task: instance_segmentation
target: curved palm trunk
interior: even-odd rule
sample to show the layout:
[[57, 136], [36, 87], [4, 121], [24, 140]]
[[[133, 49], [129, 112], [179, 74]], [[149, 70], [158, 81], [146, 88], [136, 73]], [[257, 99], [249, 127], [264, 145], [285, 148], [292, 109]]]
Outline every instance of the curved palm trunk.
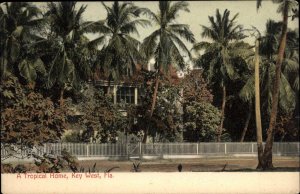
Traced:
[[260, 90], [259, 71], [259, 40], [256, 40], [255, 49], [255, 75], [254, 73], [255, 79], [255, 108], [256, 126], [257, 143], [258, 159], [258, 164], [257, 169], [260, 169], [262, 165], [263, 148], [262, 133], [261, 117], [260, 106]]
[[247, 117], [243, 130], [241, 137], [240, 142], [243, 142], [247, 131], [248, 130], [248, 126], [251, 118], [252, 108], [252, 102], [249, 102], [249, 108]]
[[[152, 117], [154, 110], [156, 102], [158, 90], [159, 84], [159, 75], [157, 75], [155, 82], [155, 86], [153, 95], [152, 100], [152, 102], [150, 112], [149, 118], [153, 118]], [[143, 143], [146, 143], [148, 134], [149, 132], [149, 125], [148, 125], [146, 130], [145, 130], [143, 139]]]
[[283, 16], [283, 22], [282, 31], [281, 35], [280, 42], [276, 64], [275, 76], [273, 89], [272, 96], [272, 106], [270, 118], [269, 127], [267, 132], [267, 136], [266, 143], [263, 155], [263, 158], [264, 162], [262, 168], [264, 169], [268, 169], [273, 168], [272, 159], [272, 151], [274, 132], [274, 128], [276, 124], [277, 110], [278, 109], [279, 93], [280, 78], [281, 72], [281, 67], [284, 55], [284, 53], [286, 45], [287, 27], [288, 23], [288, 9], [287, 2], [285, 2]]
[[223, 124], [225, 116], [225, 112], [226, 100], [226, 87], [224, 86], [222, 87], [223, 93], [222, 101], [221, 114], [221, 122], [218, 128], [217, 133], [217, 142], [220, 142], [221, 141], [221, 137], [223, 128]]

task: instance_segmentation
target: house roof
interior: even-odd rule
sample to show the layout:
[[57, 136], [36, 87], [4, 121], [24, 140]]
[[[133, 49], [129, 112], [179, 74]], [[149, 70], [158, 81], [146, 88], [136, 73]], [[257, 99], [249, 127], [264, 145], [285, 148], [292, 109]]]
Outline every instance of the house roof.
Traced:
[[[143, 71], [148, 71], [145, 67], [145, 65], [137, 64], [136, 63], [135, 70], [132, 76], [120, 76], [120, 80], [116, 82], [117, 81], [113, 81], [111, 82], [115, 84], [130, 85], [141, 85], [139, 84], [143, 83], [144, 79]], [[180, 83], [181, 78], [178, 77], [177, 73], [177, 69], [171, 65], [169, 65], [169, 70], [167, 73], [163, 73], [163, 76], [172, 84], [176, 84], [176, 85]], [[105, 74], [105, 72], [103, 70], [99, 69], [94, 72], [93, 81], [97, 84], [105, 85], [108, 84], [108, 74]]]

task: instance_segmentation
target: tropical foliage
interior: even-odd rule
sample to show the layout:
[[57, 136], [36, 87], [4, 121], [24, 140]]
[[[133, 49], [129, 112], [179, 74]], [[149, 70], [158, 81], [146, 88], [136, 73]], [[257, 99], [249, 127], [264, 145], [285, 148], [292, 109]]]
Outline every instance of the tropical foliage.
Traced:
[[15, 2], [9, 3], [5, 2], [0, 8], [0, 49], [1, 47], [0, 56], [0, 61], [1, 77], [5, 77], [8, 72], [13, 73], [20, 78], [24, 78], [24, 81], [30, 82], [34, 82], [37, 78], [37, 74], [45, 75], [45, 70], [43, 62], [39, 59], [39, 55], [36, 55], [32, 46], [33, 41], [39, 41], [42, 39], [36, 35], [38, 31], [44, 23], [44, 18], [40, 18], [41, 12], [38, 8], [30, 3], [22, 2]]
[[51, 142], [58, 141], [62, 134], [65, 127], [65, 118], [67, 114], [65, 107], [56, 108], [53, 103], [49, 98], [44, 98], [41, 94], [30, 91], [26, 91], [19, 83], [17, 78], [13, 77], [10, 77], [5, 80], [1, 86], [1, 98], [6, 102], [3, 107], [3, 111], [1, 113], [1, 121], [2, 125], [1, 130], [1, 142], [6, 143], [17, 143], [25, 146], [32, 147], [47, 142]]
[[84, 91], [82, 98], [78, 104], [73, 103], [73, 107], [80, 113], [78, 122], [82, 127], [82, 132], [78, 138], [83, 142], [90, 142], [92, 138], [92, 142], [116, 142], [117, 131], [123, 131], [126, 121], [126, 117], [124, 117], [120, 111], [120, 105], [115, 105], [109, 97], [105, 95], [103, 91], [95, 88], [92, 86], [87, 86], [90, 87]]
[[231, 19], [230, 16], [230, 11], [226, 9], [222, 15], [217, 8], [215, 17], [211, 16], [208, 17], [211, 25], [210, 27], [202, 26], [203, 30], [202, 34], [201, 34], [203, 38], [209, 38], [213, 42], [201, 42], [194, 45], [193, 49], [198, 50], [204, 50], [205, 53], [199, 58], [197, 62], [203, 69], [208, 82], [213, 86], [221, 88], [222, 92], [221, 119], [218, 131], [219, 138], [217, 140], [219, 141], [222, 134], [223, 127], [223, 123], [225, 115], [226, 100], [227, 96], [226, 94], [228, 85], [230, 81], [238, 79], [238, 75], [234, 66], [235, 64], [239, 64], [239, 58], [245, 58], [252, 54], [251, 52], [249, 53], [251, 46], [241, 41], [245, 36], [242, 32], [242, 25], [236, 25], [236, 20], [239, 14], [235, 14]]
[[[272, 95], [272, 84], [274, 80], [276, 54], [278, 46], [279, 38], [279, 34], [281, 27], [281, 22], [276, 23], [270, 19], [266, 25], [266, 36], [261, 37], [259, 50], [260, 50], [261, 63], [260, 74], [261, 83], [260, 83], [262, 90], [261, 94], [264, 100], [262, 103], [262, 109], [267, 110], [267, 114], [270, 114], [271, 109]], [[291, 112], [295, 107], [295, 95], [294, 91], [290, 82], [294, 83], [298, 79], [295, 77], [292, 81], [288, 81], [289, 74], [299, 69], [299, 64], [297, 61], [298, 56], [297, 52], [294, 47], [293, 51], [287, 48], [286, 53], [291, 53], [285, 56], [290, 58], [284, 58], [283, 68], [285, 73], [281, 73], [279, 105], [282, 111], [287, 112]], [[252, 99], [254, 96], [254, 77], [248, 75], [249, 79], [241, 91], [241, 96], [248, 100]], [[288, 39], [294, 39], [294, 37], [289, 37], [294, 35], [295, 31], [288, 34]], [[254, 66], [250, 66], [251, 69]], [[293, 46], [292, 44], [289, 45]]]
[[[46, 142], [71, 141], [75, 142], [124, 143], [124, 136], [132, 138], [134, 142], [140, 141], [149, 142], [148, 135], [153, 138], [152, 142], [211, 141], [257, 141], [262, 149], [258, 149], [259, 168], [267, 169], [272, 167], [272, 149], [273, 141], [286, 141], [295, 140], [300, 131], [296, 125], [299, 115], [299, 42], [299, 30], [288, 29], [289, 18], [293, 20], [299, 17], [297, 2], [292, 0], [279, 0], [278, 12], [282, 14], [282, 21], [269, 20], [266, 24], [266, 30], [260, 37], [256, 37], [256, 47], [244, 41], [250, 31], [237, 22], [239, 13], [232, 15], [226, 8], [222, 13], [217, 9], [214, 16], [208, 16], [209, 26], [202, 25], [201, 40], [197, 44], [189, 25], [179, 22], [180, 13], [189, 12], [189, 2], [179, 2], [163, 1], [158, 2], [158, 12], [137, 6], [132, 2], [119, 2], [101, 3], [107, 16], [94, 21], [84, 21], [87, 5], [75, 2], [46, 2], [44, 9], [39, 9], [34, 3], [18, 2], [0, 3], [0, 62], [1, 84], [0, 90], [1, 104], [1, 140], [5, 149], [10, 149], [13, 142], [17, 148], [30, 150]], [[60, 172], [66, 164], [76, 173], [76, 160], [64, 151], [62, 158], [55, 156], [35, 156], [39, 172]], [[129, 80], [130, 87], [134, 86], [139, 93], [138, 104], [113, 103], [113, 99], [102, 90], [110, 87], [113, 81], [121, 87], [125, 79]], [[154, 30], [142, 40], [139, 39], [140, 28], [147, 28], [152, 26]], [[262, 109], [262, 116], [255, 114], [255, 121], [262, 119], [262, 131], [254, 123], [254, 103], [256, 111]], [[8, 172], [26, 172], [23, 166], [14, 167], [7, 165]], [[154, 71], [145, 70], [145, 65], [154, 60]], [[81, 129], [70, 134], [61, 139], [66, 129]], [[194, 62], [196, 70], [188, 71], [189, 62]], [[184, 78], [178, 78], [177, 70], [183, 70], [185, 74]], [[100, 88], [93, 87], [101, 82], [106, 83]], [[89, 33], [97, 36], [94, 40], [89, 39]], [[257, 0], [257, 9], [262, 5], [262, 1]], [[261, 104], [256, 101], [254, 97], [261, 97]], [[264, 149], [262, 142], [266, 137], [266, 143]], [[198, 55], [192, 59], [192, 51]], [[188, 44], [192, 44], [192, 50], [188, 49]]]
[[132, 3], [120, 3], [116, 0], [111, 7], [107, 6], [105, 3], [101, 3], [107, 12], [106, 20], [101, 20], [96, 22], [97, 25], [93, 28], [93, 32], [97, 32], [101, 35], [91, 42], [91, 44], [103, 46], [98, 56], [98, 61], [95, 65], [95, 69], [99, 71], [103, 71], [107, 78], [110, 80], [118, 81], [122, 76], [131, 75], [136, 70], [136, 66], [138, 62], [142, 61], [142, 57], [138, 49], [141, 44], [137, 39], [133, 38], [132, 34], [139, 35], [137, 28], [139, 26], [146, 27], [151, 24], [149, 20], [138, 18], [143, 14], [147, 13], [147, 10], [136, 6]]
[[184, 122], [183, 126], [186, 134], [186, 138], [188, 141], [195, 142], [204, 142], [215, 141], [216, 137], [217, 137], [216, 133], [217, 133], [216, 129], [217, 129], [220, 122], [221, 116], [220, 111], [215, 107], [211, 104], [206, 102], [193, 102], [186, 106], [183, 116], [184, 120]]
[[[188, 56], [191, 60], [191, 55], [185, 44], [182, 40], [186, 40], [187, 42], [194, 43], [195, 39], [193, 34], [190, 30], [188, 25], [184, 24], [179, 24], [176, 20], [179, 11], [184, 11], [189, 12], [188, 6], [188, 2], [176, 2], [172, 3], [169, 1], [159, 1], [159, 13], [155, 14], [152, 12], [148, 12], [152, 19], [159, 28], [150, 34], [149, 36], [145, 38], [141, 46], [141, 50], [142, 54], [146, 57], [147, 61], [154, 57], [155, 63], [154, 65], [157, 72], [155, 81], [154, 92], [152, 96], [152, 102], [150, 111], [149, 115], [150, 119], [153, 115], [155, 107], [159, 85], [160, 77], [162, 73], [166, 74], [169, 72], [170, 66], [175, 66], [179, 67], [183, 69], [185, 65], [185, 61], [184, 56]], [[148, 128], [145, 132], [144, 143], [147, 139]]]
[[52, 2], [48, 4], [48, 10], [45, 14], [47, 21], [47, 25], [49, 33], [47, 33], [47, 43], [49, 46], [45, 53], [44, 59], [47, 65], [48, 76], [47, 74], [46, 88], [52, 88], [56, 87], [60, 89], [59, 99], [61, 104], [63, 103], [64, 91], [72, 89], [79, 90], [82, 82], [91, 79], [91, 64], [92, 58], [91, 54], [95, 49], [84, 35], [84, 33], [90, 32], [95, 24], [91, 24], [91, 22], [82, 22], [82, 16], [87, 6], [82, 6], [78, 9], [76, 9], [76, 2], [68, 2], [54, 3]]

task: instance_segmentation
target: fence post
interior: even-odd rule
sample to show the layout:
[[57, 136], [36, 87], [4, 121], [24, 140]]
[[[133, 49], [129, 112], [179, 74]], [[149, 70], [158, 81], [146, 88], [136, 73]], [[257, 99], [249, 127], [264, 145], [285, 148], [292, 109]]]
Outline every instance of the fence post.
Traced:
[[224, 144], [225, 156], [227, 153], [227, 147], [225, 142]]
[[127, 160], [130, 160], [129, 149], [129, 143], [127, 143], [126, 146], [126, 150]]
[[142, 142], [139, 142], [139, 157], [141, 161], [142, 158]]
[[255, 144], [251, 143], [251, 149], [252, 155], [254, 152], [254, 145]]
[[196, 148], [197, 152], [196, 152], [198, 156], [199, 152], [199, 144], [197, 142], [197, 147]]
[[86, 154], [88, 158], [89, 155], [89, 144], [86, 144]]

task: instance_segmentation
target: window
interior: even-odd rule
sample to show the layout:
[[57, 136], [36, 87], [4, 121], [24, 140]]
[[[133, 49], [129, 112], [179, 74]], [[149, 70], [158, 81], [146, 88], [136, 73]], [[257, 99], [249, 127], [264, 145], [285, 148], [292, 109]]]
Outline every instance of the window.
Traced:
[[125, 103], [134, 104], [134, 87], [118, 87], [117, 94], [117, 103], [120, 103], [122, 101]]

